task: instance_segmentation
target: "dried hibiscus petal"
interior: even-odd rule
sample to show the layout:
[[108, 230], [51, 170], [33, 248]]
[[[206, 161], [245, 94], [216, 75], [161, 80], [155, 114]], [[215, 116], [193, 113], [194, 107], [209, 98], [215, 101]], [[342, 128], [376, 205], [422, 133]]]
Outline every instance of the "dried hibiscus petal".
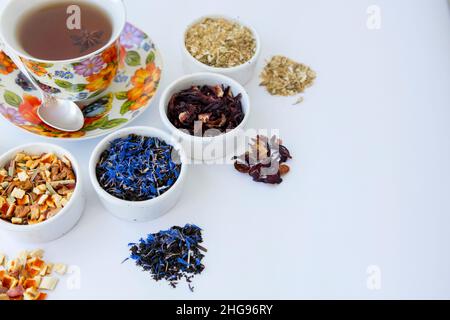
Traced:
[[264, 178], [256, 180], [259, 182], [262, 182], [270, 184], [281, 184], [283, 180], [282, 179], [279, 174], [274, 174], [276, 175], [269, 175]]
[[199, 134], [200, 132], [196, 132], [196, 121], [201, 125], [201, 134], [204, 135], [207, 130], [211, 129], [215, 129], [222, 133], [236, 128], [244, 120], [244, 114], [241, 101], [243, 95], [232, 96], [231, 88], [221, 85], [211, 86], [206, 85], [202, 86], [195, 86], [181, 91], [173, 95], [169, 101], [167, 114], [170, 121], [177, 128], [189, 131], [191, 135]]
[[285, 162], [289, 160], [287, 159], [292, 159], [292, 156], [291, 156], [289, 151], [285, 146], [281, 145], [279, 146], [279, 150], [281, 158], [281, 162]]
[[250, 170], [250, 166], [244, 165], [245, 164], [240, 164], [236, 162], [235, 165], [234, 164], [236, 170], [242, 173], [249, 173]]

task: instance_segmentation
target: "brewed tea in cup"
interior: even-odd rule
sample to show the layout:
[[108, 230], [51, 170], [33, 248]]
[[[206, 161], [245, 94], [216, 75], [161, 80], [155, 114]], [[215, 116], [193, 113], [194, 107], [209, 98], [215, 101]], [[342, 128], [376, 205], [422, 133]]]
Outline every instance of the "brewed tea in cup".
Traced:
[[42, 90], [60, 99], [85, 102], [100, 96], [110, 85], [116, 75], [119, 63], [119, 47], [118, 40], [126, 22], [125, 9], [122, 0], [80, 0], [74, 1], [62, 0], [58, 1], [50, 0], [10, 0], [0, 16], [0, 34], [6, 48], [6, 52], [27, 70], [27, 75], [34, 78]]
[[86, 3], [80, 3], [76, 5], [72, 5], [73, 2], [60, 1], [50, 4], [44, 4], [36, 7], [22, 17], [18, 23], [17, 35], [19, 43], [25, 52], [35, 58], [45, 60], [66, 60], [75, 58], [95, 52], [107, 44], [112, 35], [113, 26], [110, 17], [99, 7], [94, 4]]

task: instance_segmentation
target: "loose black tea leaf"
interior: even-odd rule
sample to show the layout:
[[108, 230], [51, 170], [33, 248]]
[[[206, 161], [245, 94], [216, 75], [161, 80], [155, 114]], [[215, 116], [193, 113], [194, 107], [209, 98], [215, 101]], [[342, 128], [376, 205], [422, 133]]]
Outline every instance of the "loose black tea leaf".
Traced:
[[[215, 129], [222, 133], [236, 128], [244, 119], [244, 114], [241, 102], [242, 94], [234, 96], [230, 87], [220, 86], [194, 86], [173, 95], [168, 106], [168, 117], [170, 121], [176, 128], [188, 130], [191, 135], [203, 134], [210, 129]], [[202, 132], [194, 132], [196, 121], [201, 124]]]
[[171, 229], [154, 234], [149, 234], [146, 239], [142, 239], [137, 243], [129, 243], [131, 254], [130, 258], [135, 261], [137, 266], [142, 267], [143, 271], [149, 271], [154, 281], [167, 280], [174, 289], [183, 277], [188, 284], [190, 291], [194, 290], [191, 284], [194, 275], [202, 273], [205, 267], [202, 263], [204, 256], [203, 252], [207, 250], [198, 244], [203, 242], [202, 231], [198, 226], [188, 224], [183, 228], [176, 226]]
[[279, 184], [283, 182], [282, 176], [288, 173], [290, 170], [289, 166], [284, 163], [293, 158], [292, 157], [289, 151], [275, 135], [270, 139], [264, 136], [259, 135], [251, 141], [254, 143], [250, 145], [250, 150], [238, 157], [234, 157], [233, 160], [236, 160], [234, 166], [236, 170], [242, 173], [250, 175], [254, 181], [270, 184]]

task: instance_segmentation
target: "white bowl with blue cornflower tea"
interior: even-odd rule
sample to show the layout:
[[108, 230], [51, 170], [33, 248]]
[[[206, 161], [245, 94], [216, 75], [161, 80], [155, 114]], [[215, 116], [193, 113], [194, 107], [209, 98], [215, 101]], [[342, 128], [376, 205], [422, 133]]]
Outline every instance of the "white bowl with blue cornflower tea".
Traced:
[[90, 178], [96, 192], [105, 208], [116, 217], [129, 221], [142, 222], [155, 219], [163, 215], [176, 205], [182, 193], [187, 173], [187, 158], [182, 146], [170, 135], [160, 130], [148, 127], [130, 127], [116, 132], [106, 137], [95, 149], [91, 157], [89, 167]]

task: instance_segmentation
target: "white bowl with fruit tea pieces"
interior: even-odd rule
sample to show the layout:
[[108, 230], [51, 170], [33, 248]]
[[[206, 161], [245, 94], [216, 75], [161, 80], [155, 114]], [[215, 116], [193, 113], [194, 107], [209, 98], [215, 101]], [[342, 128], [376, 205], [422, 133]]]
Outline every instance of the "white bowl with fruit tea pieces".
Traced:
[[76, 225], [82, 214], [86, 202], [82, 187], [80, 168], [74, 156], [66, 150], [58, 146], [44, 143], [36, 143], [17, 147], [7, 152], [0, 157], [0, 229], [12, 237], [22, 241], [36, 243], [52, 241], [59, 238], [67, 233]]

